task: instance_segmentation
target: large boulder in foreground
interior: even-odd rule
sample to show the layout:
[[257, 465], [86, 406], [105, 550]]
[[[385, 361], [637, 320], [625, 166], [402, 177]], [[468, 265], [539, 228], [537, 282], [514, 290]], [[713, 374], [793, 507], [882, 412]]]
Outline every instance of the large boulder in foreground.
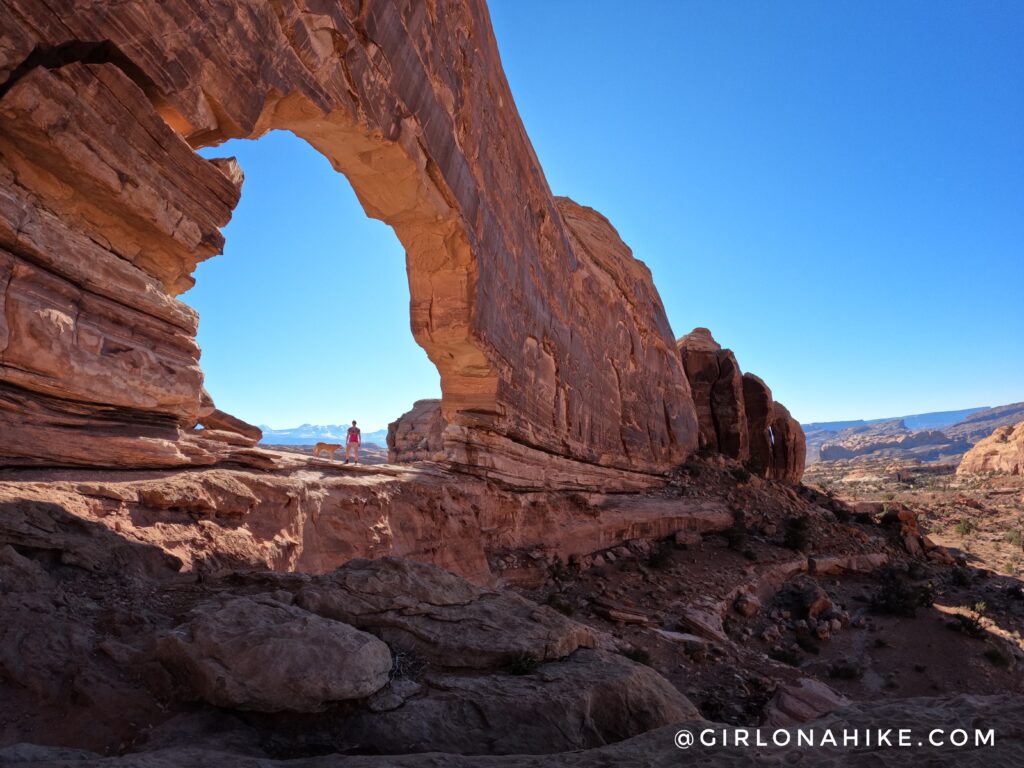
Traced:
[[1024, 420], [1014, 426], [1006, 426], [998, 428], [988, 437], [975, 444], [963, 457], [956, 472], [961, 475], [995, 473], [993, 474], [1024, 475]]
[[527, 674], [459, 675], [428, 675], [423, 691], [389, 712], [358, 714], [345, 730], [345, 746], [358, 751], [396, 753], [433, 751], [461, 754], [539, 754], [591, 748], [626, 739], [661, 726], [701, 719], [697, 708], [668, 681], [652, 669], [612, 653], [580, 649], [566, 660], [543, 664]]
[[697, 414], [702, 447], [741, 461], [748, 459], [748, 433], [744, 406], [742, 374], [733, 352], [720, 346], [707, 328], [695, 328], [691, 333], [677, 340], [676, 344], [689, 382]]
[[397, 558], [382, 558], [373, 560], [355, 559], [332, 573], [318, 578], [297, 593], [296, 604], [311, 612], [343, 622], [378, 635], [394, 647], [410, 651], [439, 666], [458, 668], [498, 668], [512, 659], [529, 656], [539, 661], [563, 658], [579, 648], [595, 647], [597, 640], [593, 630], [545, 606], [539, 606], [513, 593], [486, 590], [435, 566]]
[[350, 626], [262, 596], [234, 598], [221, 605], [200, 609], [189, 622], [162, 636], [157, 643], [157, 657], [170, 668], [180, 672], [187, 685], [198, 698], [213, 705], [246, 710], [310, 712], [321, 710], [334, 701], [365, 698], [385, 686], [393, 662], [388, 647], [375, 637]]

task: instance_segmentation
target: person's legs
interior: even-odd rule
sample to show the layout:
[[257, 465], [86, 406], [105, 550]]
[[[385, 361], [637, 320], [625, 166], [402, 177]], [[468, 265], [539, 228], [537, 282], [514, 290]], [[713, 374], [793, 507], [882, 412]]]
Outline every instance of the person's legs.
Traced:
[[347, 464], [349, 461], [353, 444], [347, 442], [345, 452], [345, 463]]
[[356, 442], [351, 444], [354, 448], [354, 463], [358, 464], [358, 456], [360, 443]]

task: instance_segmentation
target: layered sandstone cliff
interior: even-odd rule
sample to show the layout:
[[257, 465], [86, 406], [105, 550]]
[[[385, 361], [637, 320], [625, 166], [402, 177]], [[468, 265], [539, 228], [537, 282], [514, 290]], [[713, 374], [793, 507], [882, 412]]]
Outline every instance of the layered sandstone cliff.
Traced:
[[978, 442], [964, 455], [957, 470], [957, 474], [967, 475], [993, 473], [997, 474], [1020, 475], [1024, 474], [1024, 421], [1012, 426], [999, 427], [988, 437]]
[[677, 348], [689, 381], [697, 415], [701, 447], [745, 463], [756, 474], [790, 484], [798, 484], [803, 473], [806, 451], [805, 436], [800, 425], [783, 405], [773, 400], [771, 391], [761, 379], [751, 374], [742, 373], [732, 351], [721, 347], [706, 328], [696, 328], [689, 334], [677, 340]]

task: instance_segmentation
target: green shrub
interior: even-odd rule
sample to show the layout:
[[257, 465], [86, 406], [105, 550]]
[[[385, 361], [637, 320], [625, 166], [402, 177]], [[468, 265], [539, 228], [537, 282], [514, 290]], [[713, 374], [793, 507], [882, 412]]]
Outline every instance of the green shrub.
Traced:
[[964, 537], [970, 536], [972, 534], [977, 530], [977, 524], [972, 520], [967, 519], [959, 521], [955, 527], [955, 531], [959, 536]]
[[947, 622], [947, 627], [955, 631], [958, 631], [975, 638], [985, 637], [986, 631], [982, 623], [987, 607], [984, 602], [979, 602], [975, 604], [973, 613], [970, 615], [957, 614], [951, 621]]
[[883, 614], [906, 617], [915, 617], [917, 608], [932, 606], [934, 594], [933, 585], [916, 586], [910, 583], [904, 576], [894, 569], [888, 568], [882, 570], [880, 585], [872, 597], [870, 605], [875, 612]]

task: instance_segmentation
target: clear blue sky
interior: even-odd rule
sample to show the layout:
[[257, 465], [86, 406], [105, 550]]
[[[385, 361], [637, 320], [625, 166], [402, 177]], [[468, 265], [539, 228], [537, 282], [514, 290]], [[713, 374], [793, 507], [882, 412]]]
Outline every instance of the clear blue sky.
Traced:
[[[491, 13], [511, 89], [553, 190], [602, 211], [652, 270], [676, 335], [704, 324], [803, 421], [876, 417], [1024, 401], [1024, 4], [1014, 1], [831, 2], [649, 1], [627, 13], [618, 2], [492, 0]], [[248, 176], [241, 203], [227, 231], [227, 253], [199, 266], [197, 287], [184, 297], [202, 312], [200, 335], [209, 387], [218, 404], [244, 418], [278, 427], [359, 419], [371, 429], [396, 416], [416, 398], [438, 394], [437, 374], [410, 336], [403, 252], [390, 229], [363, 216], [347, 183], [310, 149], [287, 134], [273, 134], [255, 142], [234, 142], [208, 154], [236, 154]]]

